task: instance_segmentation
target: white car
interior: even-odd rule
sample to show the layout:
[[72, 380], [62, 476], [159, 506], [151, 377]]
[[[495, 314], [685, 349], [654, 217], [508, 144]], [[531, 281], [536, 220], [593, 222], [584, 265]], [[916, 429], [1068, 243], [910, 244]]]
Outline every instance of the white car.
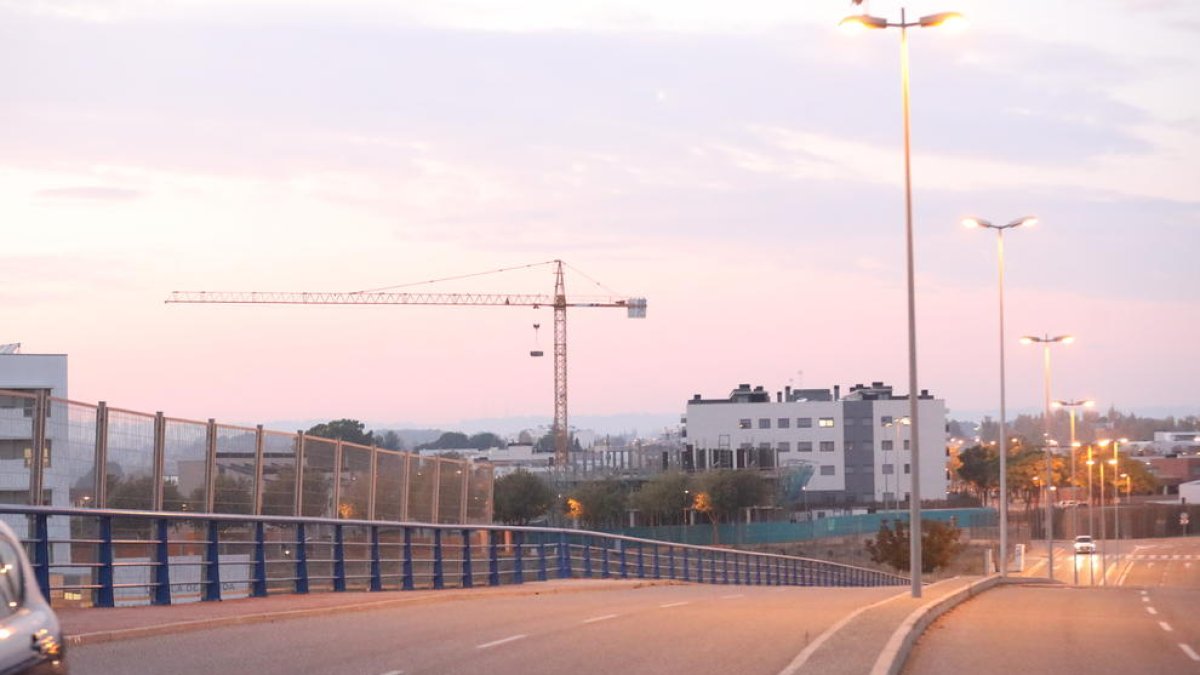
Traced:
[[1096, 552], [1096, 545], [1091, 535], [1078, 535], [1074, 541], [1074, 550], [1076, 554], [1091, 554]]
[[43, 596], [21, 542], [8, 525], [0, 520], [0, 636], [0, 673], [28, 675], [65, 675], [68, 671], [65, 658], [63, 635], [60, 624], [48, 601]]

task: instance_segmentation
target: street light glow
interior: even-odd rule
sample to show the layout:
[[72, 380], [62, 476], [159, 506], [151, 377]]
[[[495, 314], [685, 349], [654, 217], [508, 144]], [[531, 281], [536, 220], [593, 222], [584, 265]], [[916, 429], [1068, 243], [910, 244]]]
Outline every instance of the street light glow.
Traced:
[[944, 12], [936, 14], [928, 15], [920, 18], [918, 22], [921, 27], [930, 27], [941, 26], [947, 29], [956, 31], [965, 28], [968, 23], [965, 17], [961, 14], [957, 12]]
[[862, 33], [868, 30], [886, 28], [889, 23], [884, 19], [863, 14], [849, 16], [843, 19], [839, 23], [839, 28], [846, 34], [854, 35]]

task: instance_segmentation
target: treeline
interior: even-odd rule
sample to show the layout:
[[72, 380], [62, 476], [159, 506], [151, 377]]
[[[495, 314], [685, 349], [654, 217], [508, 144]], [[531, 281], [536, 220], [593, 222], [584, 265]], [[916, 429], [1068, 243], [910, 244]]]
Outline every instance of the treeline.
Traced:
[[[396, 431], [366, 431], [364, 423], [351, 419], [340, 419], [315, 425], [305, 432], [308, 435], [334, 440], [339, 440], [364, 445], [371, 445], [390, 450], [403, 450], [407, 449], [403, 438]], [[436, 440], [416, 445], [414, 450], [437, 449], [454, 450], [500, 448], [506, 447], [505, 441], [494, 433], [486, 432], [469, 435], [458, 432], [444, 432]]]
[[[1126, 438], [1132, 441], [1151, 441], [1156, 431], [1200, 431], [1200, 415], [1191, 415], [1180, 417], [1169, 416], [1164, 418], [1140, 417], [1131, 413], [1123, 413], [1112, 407], [1104, 413], [1085, 408], [1076, 408], [1076, 440], [1087, 443], [1106, 438]], [[1044, 414], [1032, 415], [1023, 414], [1006, 421], [1008, 435], [1021, 437], [1031, 442], [1042, 437], [1044, 429]], [[1050, 436], [1065, 445], [1070, 440], [1070, 415], [1066, 409], [1055, 409], [1050, 416]], [[989, 416], [982, 421], [979, 434], [983, 442], [996, 442], [999, 436], [998, 421]], [[951, 433], [955, 435], [956, 428], [965, 436], [962, 422], [952, 422]]]

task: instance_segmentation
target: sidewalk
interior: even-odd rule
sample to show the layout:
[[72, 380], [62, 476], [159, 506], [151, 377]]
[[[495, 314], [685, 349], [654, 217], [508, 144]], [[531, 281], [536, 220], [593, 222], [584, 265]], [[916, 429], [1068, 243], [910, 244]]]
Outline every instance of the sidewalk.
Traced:
[[921, 598], [912, 598], [910, 593], [904, 593], [863, 608], [851, 614], [820, 636], [786, 668], [780, 674], [818, 673], [830, 675], [887, 675], [899, 672], [913, 645], [925, 628], [943, 612], [1000, 582], [998, 577], [972, 577], [949, 578], [923, 587]]

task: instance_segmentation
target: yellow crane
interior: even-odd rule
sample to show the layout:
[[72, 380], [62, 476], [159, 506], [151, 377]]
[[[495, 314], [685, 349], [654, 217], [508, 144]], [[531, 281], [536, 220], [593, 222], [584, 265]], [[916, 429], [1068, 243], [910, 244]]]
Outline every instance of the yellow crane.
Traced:
[[[535, 308], [552, 307], [554, 311], [554, 418], [552, 431], [555, 451], [555, 465], [562, 468], [568, 466], [570, 446], [568, 420], [566, 309], [571, 308], [626, 308], [628, 318], [645, 318], [647, 305], [646, 298], [609, 296], [568, 299], [565, 292], [563, 260], [556, 260], [523, 266], [529, 268], [544, 265], [554, 265], [555, 285], [553, 295], [494, 293], [446, 293], [428, 292], [418, 293], [386, 291], [313, 292], [209, 291], [173, 291], [165, 303], [245, 304], [420, 305], [445, 305], [527, 307]], [[520, 268], [508, 268], [493, 271], [502, 272]]]

